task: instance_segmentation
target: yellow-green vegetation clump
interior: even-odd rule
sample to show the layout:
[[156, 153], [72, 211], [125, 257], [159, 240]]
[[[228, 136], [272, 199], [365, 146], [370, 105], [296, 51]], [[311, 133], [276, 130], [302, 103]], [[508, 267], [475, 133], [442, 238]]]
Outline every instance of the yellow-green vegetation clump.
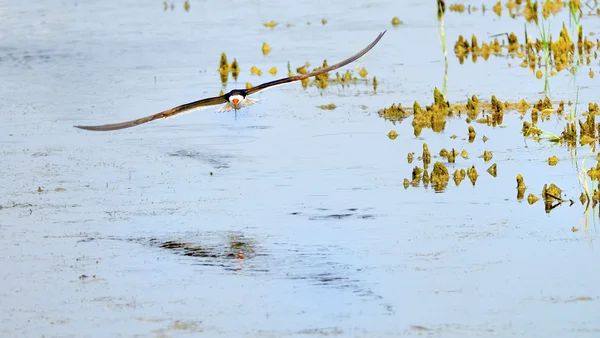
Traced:
[[453, 174], [453, 179], [455, 183], [456, 186], [459, 186], [466, 176], [466, 171], [463, 169], [458, 170], [457, 168]]
[[424, 167], [427, 168], [428, 166], [431, 162], [431, 154], [426, 143], [425, 144], [424, 142], [423, 147], [422, 159]]
[[262, 47], [262, 51], [263, 55], [265, 55], [269, 54], [272, 49], [266, 42], [264, 42]]
[[477, 171], [474, 166], [471, 166], [467, 171], [467, 175], [469, 178], [472, 184], [475, 185], [477, 179], [479, 175], [478, 175]]
[[430, 106], [426, 106], [425, 110], [423, 110], [418, 102], [415, 102], [413, 109], [414, 117], [412, 125], [413, 125], [415, 136], [419, 136], [423, 128], [430, 128], [435, 131], [438, 132], [442, 131], [445, 127], [446, 123], [446, 118], [450, 113], [450, 106], [441, 92], [435, 87], [434, 94], [434, 103]]
[[493, 177], [497, 177], [497, 165], [498, 164], [494, 163], [487, 169], [487, 172]]
[[557, 186], [553, 183], [549, 185], [545, 184], [542, 191], [542, 197], [546, 200], [562, 200], [561, 196], [562, 192], [562, 190]]
[[473, 143], [476, 136], [476, 134], [475, 130], [473, 126], [469, 126], [468, 129], [468, 139], [469, 143]]
[[448, 170], [444, 164], [438, 161], [434, 164], [434, 168], [431, 174], [431, 182], [434, 186], [437, 191], [442, 190], [447, 186], [449, 179], [449, 174]]
[[548, 212], [563, 202], [562, 196], [562, 191], [559, 187], [552, 183], [549, 185], [545, 184], [542, 191], [542, 197], [544, 200], [545, 208], [546, 212]]
[[522, 200], [523, 199], [526, 188], [527, 188], [524, 182], [524, 180], [521, 174], [517, 174], [516, 181], [517, 179], [517, 198], [518, 200]]
[[492, 158], [492, 153], [490, 151], [486, 150], [485, 150], [482, 156], [485, 162], [487, 162], [491, 160]]
[[233, 78], [235, 79], [233, 80], [237, 80], [239, 75], [240, 70], [239, 65], [236, 59], [234, 59], [230, 66], [230, 70]]
[[522, 131], [521, 129], [522, 134], [526, 137], [531, 137], [535, 139], [539, 139], [542, 134], [542, 130], [531, 123], [527, 121], [524, 121], [523, 124]]
[[333, 110], [337, 108], [337, 106], [335, 104], [331, 103], [332, 104], [321, 105], [317, 107], [323, 110]]
[[378, 112], [379, 116], [384, 118], [388, 120], [394, 121], [401, 120], [410, 116], [411, 116], [411, 113], [406, 111], [401, 105], [402, 104], [395, 105], [397, 104], [391, 104], [393, 105], [388, 108], [386, 108], [382, 109]]
[[219, 65], [218, 71], [219, 71], [222, 83], [225, 84], [227, 81], [230, 69], [227, 58], [226, 54], [223, 52], [221, 55]]
[[530, 205], [534, 204], [535, 203], [539, 200], [539, 197], [538, 197], [533, 194], [531, 192], [528, 196], [527, 200]]
[[262, 71], [258, 68], [256, 66], [252, 66], [250, 70], [251, 74], [255, 75], [260, 76], [262, 75]]
[[[362, 78], [357, 78], [349, 69], [342, 75], [336, 71], [335, 78], [331, 78], [329, 72], [324, 73], [314, 77], [315, 78], [308, 78], [301, 81], [302, 87], [305, 89], [310, 86], [315, 86], [321, 89], [327, 88], [329, 84], [334, 83], [340, 84], [344, 86], [348, 84], [354, 84], [363, 83], [370, 85], [370, 81], [366, 78], [368, 74], [366, 68], [362, 67], [357, 74]], [[296, 68], [296, 73], [304, 75], [310, 72], [310, 65], [307, 61], [304, 65]], [[313, 68], [312, 72], [329, 66], [326, 60], [324, 60], [321, 67]], [[374, 77], [372, 81], [373, 90], [376, 91], [377, 87], [377, 81]], [[288, 76], [290, 77], [294, 76], [290, 65], [288, 62]]]
[[237, 80], [240, 71], [238, 63], [236, 59], [229, 65], [226, 54], [224, 52], [221, 54], [218, 71], [220, 75], [221, 82], [226, 85], [228, 78], [230, 71], [233, 78]]

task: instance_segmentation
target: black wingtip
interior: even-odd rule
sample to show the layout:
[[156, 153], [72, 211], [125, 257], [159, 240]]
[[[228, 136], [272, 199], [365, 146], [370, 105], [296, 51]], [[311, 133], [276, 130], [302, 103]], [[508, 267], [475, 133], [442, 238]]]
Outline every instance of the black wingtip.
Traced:
[[83, 126], [75, 125], [72, 127], [84, 130], [93, 131], [101, 131], [104, 129], [100, 129], [96, 126]]

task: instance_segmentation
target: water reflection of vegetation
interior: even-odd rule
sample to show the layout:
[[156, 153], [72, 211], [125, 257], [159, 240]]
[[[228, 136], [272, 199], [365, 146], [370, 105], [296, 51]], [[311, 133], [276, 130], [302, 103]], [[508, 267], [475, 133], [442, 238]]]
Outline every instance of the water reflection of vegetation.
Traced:
[[[587, 111], [577, 115], [574, 103], [561, 101], [557, 104], [552, 103], [548, 97], [529, 104], [524, 100], [517, 102], [502, 102], [493, 95], [490, 101], [484, 101], [473, 95], [466, 103], [450, 104], [436, 88], [433, 94], [433, 103], [424, 108], [416, 101], [411, 108], [405, 108], [398, 104], [379, 110], [379, 116], [395, 124], [399, 124], [412, 116], [412, 125], [415, 136], [419, 136], [424, 128], [428, 128], [437, 133], [441, 132], [445, 129], [447, 121], [451, 119], [464, 119], [469, 125], [466, 132], [468, 142], [472, 144], [478, 135], [473, 123], [491, 127], [503, 125], [504, 112], [517, 112], [520, 119], [524, 120], [520, 132], [524, 138], [529, 138], [537, 142], [548, 142], [565, 146], [569, 149], [574, 149], [578, 146], [588, 145], [592, 153], [595, 152], [600, 126], [595, 120], [595, 116], [600, 114], [600, 110], [597, 103], [589, 103]], [[405, 188], [422, 186], [427, 187], [432, 186], [435, 191], [442, 191], [446, 189], [449, 181], [449, 172], [444, 163], [454, 164], [460, 155], [466, 160], [469, 156], [466, 150], [441, 148], [439, 155], [434, 156], [425, 142], [421, 156], [416, 157], [414, 152], [407, 155], [408, 164], [416, 159], [422, 162], [422, 166], [417, 166], [412, 169], [411, 177], [404, 179], [403, 184]], [[594, 186], [591, 182], [596, 182], [600, 177], [600, 161], [596, 167], [587, 170], [582, 161], [582, 170], [578, 170], [578, 177], [583, 191], [580, 200], [588, 212], [590, 208], [595, 208], [600, 200], [600, 183]], [[544, 208], [548, 212], [561, 205], [573, 205], [575, 201], [562, 198], [562, 192], [554, 183], [544, 187], [541, 197], [544, 202]], [[541, 121], [547, 121], [553, 116], [565, 121], [564, 129], [561, 134], [550, 138], [536, 125]], [[474, 164], [469, 167], [455, 170], [452, 176], [457, 187], [467, 176], [474, 186], [479, 176]], [[517, 200], [523, 200], [527, 189], [522, 176], [517, 174]], [[497, 176], [498, 166], [495, 162], [485, 170], [493, 177]], [[485, 163], [493, 158], [493, 152], [486, 149], [481, 157]], [[531, 193], [527, 197], [528, 204], [534, 204], [541, 198]], [[555, 155], [548, 158], [548, 165], [556, 165], [559, 160]], [[393, 140], [398, 137], [398, 133], [393, 130], [386, 135]], [[435, 163], [431, 173], [429, 166], [433, 161]], [[567, 106], [572, 107], [568, 113], [564, 112]], [[441, 159], [435, 162], [434, 157]], [[589, 154], [586, 158], [594, 157]], [[457, 138], [456, 134], [450, 138]]]
[[[170, 5], [167, 1], [163, 1], [163, 7], [164, 11], [167, 11], [169, 8], [172, 12], [175, 8], [175, 3], [171, 1]], [[183, 4], [183, 7], [186, 12], [189, 12], [191, 6], [189, 0], [185, 0]]]
[[[488, 60], [490, 56], [503, 56], [507, 55], [523, 59], [520, 66], [529, 69], [538, 79], [545, 78], [544, 91], [549, 96], [549, 85], [548, 78], [567, 68], [573, 75], [577, 73], [580, 63], [590, 65], [592, 59], [597, 59], [597, 53], [600, 48], [600, 40], [583, 35], [583, 28], [579, 20], [583, 14], [580, 3], [572, 0], [567, 4], [560, 1], [545, 1], [542, 8], [538, 10], [537, 2], [533, 3], [528, 1], [523, 7], [522, 16], [529, 22], [535, 23], [540, 33], [540, 38], [533, 39], [528, 33], [525, 27], [525, 43], [520, 44], [515, 33], [502, 33], [494, 36], [506, 35], [508, 41], [500, 43], [497, 38], [488, 43], [484, 42], [480, 48], [476, 35], [472, 36], [470, 44], [461, 34], [455, 44], [455, 53], [461, 65], [470, 54], [474, 63], [481, 56], [484, 60]], [[556, 14], [565, 8], [569, 10], [570, 19], [573, 24], [573, 30], [570, 35], [564, 22], [560, 31], [558, 40], [553, 40], [550, 28], [549, 16]], [[589, 77], [594, 78], [594, 72], [590, 67]], [[577, 36], [576, 42], [571, 39], [572, 34]], [[511, 10], [516, 7], [510, 6]], [[507, 54], [503, 54], [506, 49]]]
[[[353, 71], [348, 70], [342, 75], [338, 72], [335, 73], [335, 78], [330, 77], [329, 72], [321, 74], [311, 79], [305, 79], [300, 82], [304, 90], [310, 86], [315, 86], [322, 90], [326, 89], [330, 84], [338, 84], [344, 87], [348, 85], [357, 85], [362, 83], [367, 86], [373, 86], [373, 91], [377, 91], [377, 81], [375, 77], [370, 81], [367, 79], [368, 72], [365, 67], [361, 67], [358, 71], [358, 76], [355, 76]], [[218, 70], [222, 84], [226, 86], [230, 72], [233, 78], [236, 82], [240, 73], [240, 68], [236, 59], [229, 65], [227, 55], [223, 52], [220, 58]], [[295, 70], [297, 74], [305, 74], [309, 72], [310, 64], [307, 62]], [[256, 66], [250, 66], [250, 74], [257, 76], [262, 76], [263, 72]], [[263, 43], [263, 54], [268, 54], [271, 50], [267, 43]], [[295, 76], [288, 61], [288, 77]], [[322, 66], [313, 69], [313, 71], [323, 68], [328, 67], [328, 62], [324, 60]], [[269, 70], [270, 75], [276, 75], [278, 70], [274, 67]], [[248, 83], [246, 87], [253, 87]], [[269, 47], [266, 51], [265, 46]]]
[[[571, 0], [567, 2], [560, 0], [547, 0], [542, 2], [542, 6], [540, 9], [545, 16], [556, 15], [565, 10], [578, 13], [579, 15], [596, 16], [600, 16], [600, 9], [597, 1], [589, 1], [584, 3], [588, 10], [585, 14], [582, 7], [582, 2], [578, 0]], [[508, 16], [514, 19], [520, 17], [525, 17], [527, 21], [532, 21], [537, 14], [538, 10], [538, 1], [509, 0], [504, 4], [500, 1], [496, 2], [490, 11], [500, 17], [504, 10], [508, 11]], [[481, 7], [470, 5], [465, 5], [461, 3], [456, 3], [449, 6], [449, 11], [454, 12], [471, 14], [480, 11], [485, 14], [490, 12], [487, 6], [483, 5]]]

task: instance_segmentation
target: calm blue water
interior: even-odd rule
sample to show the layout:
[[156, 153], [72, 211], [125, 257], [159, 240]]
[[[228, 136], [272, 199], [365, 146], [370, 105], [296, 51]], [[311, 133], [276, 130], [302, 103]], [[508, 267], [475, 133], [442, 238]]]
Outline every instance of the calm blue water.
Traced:
[[[517, 201], [515, 176], [522, 173], [529, 192], [539, 196], [545, 183], [556, 183], [568, 198], [577, 199], [582, 191], [578, 178], [584, 156], [596, 154], [586, 146], [571, 154], [567, 148], [522, 138], [520, 114], [508, 111], [500, 128], [473, 124], [479, 136], [468, 144], [465, 118], [450, 119], [443, 133], [426, 130], [416, 139], [409, 119], [396, 125], [377, 117], [378, 110], [393, 103], [430, 105], [434, 87], [443, 88], [444, 68], [434, 6], [419, 1], [362, 3], [333, 2], [233, 1], [228, 8], [217, 2], [192, 2], [188, 13], [181, 2], [165, 11], [162, 4], [130, 0], [118, 4], [53, 1], [0, 2], [0, 265], [0, 331], [3, 336], [205, 336], [244, 337], [320, 336], [367, 337], [427, 335], [448, 336], [594, 337], [598, 335], [599, 291], [596, 209], [587, 218], [580, 204], [560, 206], [547, 215], [541, 201], [533, 205]], [[256, 95], [262, 101], [237, 114], [216, 114], [209, 109], [120, 131], [97, 133], [75, 129], [71, 125], [113, 123], [140, 117], [251, 83], [256, 85], [286, 75], [288, 61], [293, 68], [342, 60], [363, 48], [387, 28], [386, 36], [360, 63], [380, 83], [376, 94], [370, 84], [303, 89], [297, 82]], [[485, 14], [447, 14], [445, 31], [449, 50], [448, 100], [463, 103], [473, 93], [487, 100], [494, 94], [504, 101], [543, 99], [543, 83], [520, 66], [520, 59], [504, 57], [459, 65], [452, 49], [458, 35], [478, 35], [480, 43], [492, 34], [515, 30], [522, 37], [523, 21], [497, 16], [488, 10]], [[469, 151], [469, 159], [458, 158], [450, 171], [475, 165], [480, 175], [474, 188], [467, 178], [457, 188], [452, 181], [442, 194], [421, 186], [404, 190], [402, 183], [421, 162], [406, 163], [409, 151], [420, 155], [424, 141], [435, 156], [442, 147]], [[575, 78], [563, 71], [551, 79], [552, 100], [574, 100], [579, 85], [580, 110], [597, 97], [598, 81], [587, 77], [589, 67], [598, 72], [597, 60]], [[216, 68], [222, 51], [240, 63], [241, 77], [222, 88]], [[565, 124], [555, 116], [540, 127], [558, 135]], [[585, 32], [598, 32], [600, 24], [593, 16], [582, 20]], [[563, 14], [551, 21], [554, 33], [569, 16]], [[484, 171], [494, 162], [499, 166], [497, 179]], [[184, 243], [180, 249], [161, 248], [162, 242]], [[555, 168], [546, 164], [552, 154], [562, 159]], [[480, 157], [486, 149], [495, 155], [487, 164]], [[270, 55], [261, 55], [263, 41], [273, 47]], [[253, 64], [264, 71], [260, 78], [249, 73]], [[396, 29], [390, 25], [393, 15], [405, 22]], [[271, 19], [281, 24], [270, 30], [262, 25]], [[385, 136], [392, 128], [400, 135], [393, 141]], [[316, 107], [335, 103], [335, 111]], [[277, 77], [266, 72], [275, 65]], [[591, 158], [583, 165], [596, 166]]]

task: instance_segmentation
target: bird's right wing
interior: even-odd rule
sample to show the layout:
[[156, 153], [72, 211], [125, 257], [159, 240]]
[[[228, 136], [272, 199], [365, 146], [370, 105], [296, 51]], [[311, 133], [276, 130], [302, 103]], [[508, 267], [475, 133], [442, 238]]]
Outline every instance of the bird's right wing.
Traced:
[[222, 96], [208, 98], [181, 105], [161, 112], [156, 114], [129, 121], [119, 123], [90, 126], [73, 126], [80, 129], [94, 131], [109, 131], [123, 129], [132, 127], [155, 120], [167, 118], [187, 112], [197, 109], [218, 105], [224, 103], [228, 103], [224, 95]]

